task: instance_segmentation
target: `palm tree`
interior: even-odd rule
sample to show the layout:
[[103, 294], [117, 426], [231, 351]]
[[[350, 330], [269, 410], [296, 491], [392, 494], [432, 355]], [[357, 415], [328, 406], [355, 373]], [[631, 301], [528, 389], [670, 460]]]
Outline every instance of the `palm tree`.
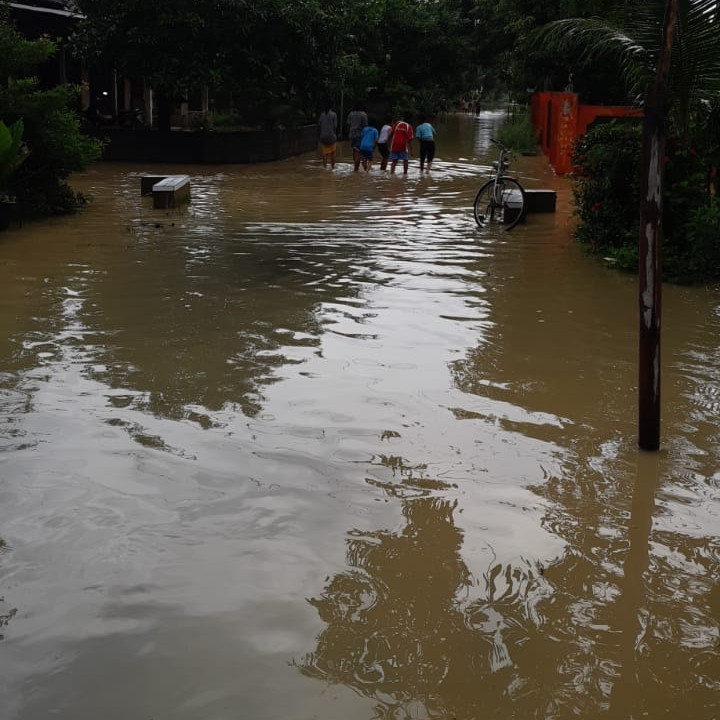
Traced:
[[[572, 18], [555, 21], [539, 29], [535, 40], [548, 48], [571, 54], [580, 67], [601, 61], [615, 63], [632, 96], [642, 102], [653, 78], [660, 49], [665, 5], [664, 0], [626, 0], [621, 9], [609, 16], [623, 18], [618, 25], [601, 18]], [[706, 114], [709, 102], [720, 95], [720, 0], [680, 0], [678, 18], [673, 41], [669, 82], [670, 104], [668, 114], [673, 130], [686, 137], [697, 114]]]

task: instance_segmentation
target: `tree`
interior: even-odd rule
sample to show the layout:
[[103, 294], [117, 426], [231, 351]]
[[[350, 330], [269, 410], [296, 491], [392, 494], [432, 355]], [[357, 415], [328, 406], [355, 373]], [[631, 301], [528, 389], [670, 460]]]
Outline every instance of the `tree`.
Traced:
[[28, 218], [76, 211], [83, 199], [69, 187], [66, 180], [71, 173], [83, 169], [100, 155], [100, 143], [81, 134], [78, 117], [73, 108], [77, 103], [77, 91], [69, 86], [61, 86], [48, 90], [40, 90], [34, 74], [41, 63], [55, 54], [55, 45], [44, 39], [33, 41], [25, 39], [10, 23], [6, 7], [0, 7], [0, 117], [9, 127], [21, 120], [24, 126], [23, 139], [29, 153], [23, 163], [16, 167], [8, 181], [8, 192], [17, 198], [19, 216]]
[[27, 149], [22, 143], [24, 127], [22, 120], [17, 120], [9, 127], [0, 119], [0, 200], [8, 196], [8, 182], [17, 169], [27, 157]]
[[[131, 77], [144, 78], [157, 94], [161, 123], [169, 129], [171, 104], [185, 95], [189, 90], [217, 84], [222, 74], [224, 57], [218, 51], [217, 35], [227, 22], [226, 14], [233, 14], [241, 3], [206, 0], [177, 0], [171, 4], [156, 3], [134, 0], [118, 3], [113, 0], [80, 0], [77, 4], [84, 17], [73, 38], [74, 49], [93, 67], [110, 65]], [[242, 44], [242, 35], [236, 40]]]
[[[475, 48], [472, 42], [473, 24], [466, 11], [467, 0], [445, 0], [431, 3], [420, 0], [356, 0], [347, 20], [352, 51], [356, 59], [353, 65], [353, 84], [353, 93], [358, 100], [365, 100], [370, 94], [375, 104], [403, 112], [432, 114], [442, 106], [443, 101], [463, 93], [467, 88], [477, 66]], [[347, 44], [337, 55], [342, 58], [348, 54]], [[365, 18], [368, 22], [358, 23], [357, 17]]]
[[438, 107], [441, 99], [463, 92], [476, 64], [472, 41], [473, 27], [464, 11], [473, 0], [350, 0], [335, 5], [312, 0], [177, 0], [172, 7], [133, 0], [118, 4], [113, 0], [77, 0], [85, 16], [74, 39], [78, 53], [91, 62], [111, 64], [127, 76], [144, 79], [154, 89], [165, 108], [191, 90], [206, 86], [212, 90], [221, 109], [233, 107], [247, 124], [301, 122], [313, 118], [324, 99], [344, 93], [349, 100], [366, 101], [371, 95], [385, 102]]
[[[601, 62], [612, 62], [630, 93], [642, 99], [650, 85], [660, 52], [665, 3], [661, 0], [629, 0], [622, 5], [616, 5], [610, 20], [597, 18], [572, 18], [554, 21], [543, 28], [536, 37], [536, 43], [549, 45], [555, 51], [575, 53], [578, 66], [584, 67]], [[679, 0], [677, 30], [674, 35], [668, 83], [669, 97], [669, 119], [674, 130], [687, 137], [690, 133], [694, 120], [705, 111], [707, 102], [720, 93], [720, 19], [717, 0]]]

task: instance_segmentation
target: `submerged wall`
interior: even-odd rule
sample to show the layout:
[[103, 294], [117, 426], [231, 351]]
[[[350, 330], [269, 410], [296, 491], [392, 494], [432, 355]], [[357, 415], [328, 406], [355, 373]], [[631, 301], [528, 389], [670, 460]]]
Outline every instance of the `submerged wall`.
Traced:
[[176, 131], [164, 132], [153, 130], [122, 128], [98, 128], [93, 130], [92, 135], [106, 141], [102, 156], [103, 160], [193, 164], [257, 163], [278, 160], [314, 150], [317, 146], [317, 125], [296, 128], [241, 132], [196, 132]]

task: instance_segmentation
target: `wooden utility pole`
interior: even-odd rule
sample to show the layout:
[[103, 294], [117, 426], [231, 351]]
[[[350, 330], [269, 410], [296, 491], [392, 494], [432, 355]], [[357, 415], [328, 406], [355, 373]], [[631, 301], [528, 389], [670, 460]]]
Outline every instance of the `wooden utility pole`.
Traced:
[[678, 13], [678, 0], [666, 0], [662, 40], [654, 82], [646, 98], [643, 137], [638, 270], [639, 278], [639, 446], [646, 450], [658, 450], [660, 445], [660, 381], [661, 377], [660, 354], [661, 299], [662, 277], [661, 247], [662, 235], [662, 199], [666, 137], [667, 91], [673, 35]]

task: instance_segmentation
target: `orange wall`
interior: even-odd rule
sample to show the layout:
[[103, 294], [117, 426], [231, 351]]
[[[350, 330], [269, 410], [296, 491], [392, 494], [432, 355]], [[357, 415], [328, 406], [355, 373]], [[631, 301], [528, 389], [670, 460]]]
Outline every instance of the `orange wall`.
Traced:
[[579, 104], [579, 94], [562, 92], [542, 92], [533, 94], [531, 102], [531, 118], [543, 151], [547, 156], [550, 163], [558, 174], [564, 174], [572, 170], [572, 146], [574, 141], [585, 132], [590, 124], [599, 117], [642, 117], [642, 110], [623, 106], [592, 106]]
[[585, 133], [589, 125], [596, 119], [600, 117], [627, 118], [628, 117], [642, 117], [644, 112], [640, 109], [623, 106], [602, 106], [580, 105], [580, 110], [578, 118], [577, 135], [579, 136]]

